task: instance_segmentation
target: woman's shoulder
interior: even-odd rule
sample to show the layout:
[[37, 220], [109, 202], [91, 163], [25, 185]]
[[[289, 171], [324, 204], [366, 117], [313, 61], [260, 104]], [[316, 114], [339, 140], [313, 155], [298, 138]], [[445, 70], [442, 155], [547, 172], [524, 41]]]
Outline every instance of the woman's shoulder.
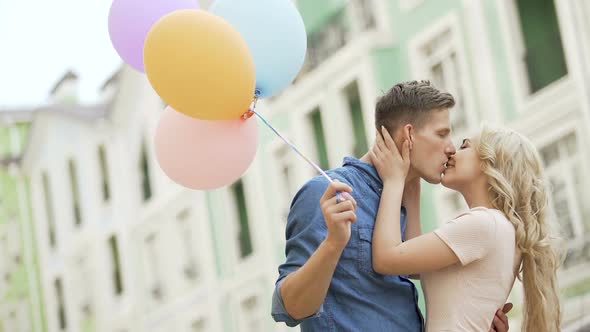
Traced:
[[515, 231], [513, 224], [509, 220], [504, 212], [494, 208], [479, 207], [475, 207], [468, 211], [468, 213], [475, 216], [478, 220], [482, 220], [492, 225], [494, 230], [497, 235], [504, 236], [513, 235]]
[[451, 220], [451, 222], [458, 222], [468, 220], [472, 221], [476, 221], [480, 220], [483, 221], [492, 222], [496, 219], [497, 213], [501, 213], [500, 211], [483, 207], [475, 207], [461, 213]]
[[493, 235], [495, 232], [498, 224], [496, 213], [490, 209], [483, 207], [474, 207], [460, 214], [441, 227], [443, 228], [456, 227], [466, 232], [478, 233], [482, 235]]

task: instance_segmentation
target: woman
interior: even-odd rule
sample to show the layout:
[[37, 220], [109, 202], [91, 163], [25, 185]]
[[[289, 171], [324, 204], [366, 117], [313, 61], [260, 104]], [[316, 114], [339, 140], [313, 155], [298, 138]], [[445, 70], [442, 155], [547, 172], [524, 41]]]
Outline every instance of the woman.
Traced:
[[557, 255], [550, 242], [547, 218], [547, 196], [544, 184], [542, 166], [537, 151], [530, 141], [512, 130], [484, 128], [478, 137], [464, 140], [459, 150], [449, 159], [441, 184], [462, 193], [470, 209], [433, 232], [402, 242], [400, 231], [400, 209], [410, 163], [411, 142], [408, 138], [402, 145], [401, 154], [387, 130], [382, 127], [382, 135], [377, 135], [377, 141], [370, 154], [372, 162], [377, 169], [384, 183], [383, 191], [373, 237], [373, 266], [375, 271], [382, 274], [399, 275], [420, 274], [427, 305], [426, 331], [488, 331], [495, 310], [506, 302], [516, 277], [523, 281], [524, 291], [523, 332], [560, 331], [560, 309], [556, 279]]

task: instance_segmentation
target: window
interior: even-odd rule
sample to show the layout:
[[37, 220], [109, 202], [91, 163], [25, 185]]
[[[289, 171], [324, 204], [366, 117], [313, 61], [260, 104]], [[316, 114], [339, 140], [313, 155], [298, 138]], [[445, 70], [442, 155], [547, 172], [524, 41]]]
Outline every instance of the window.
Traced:
[[7, 277], [5, 276], [9, 275], [10, 268], [9, 259], [7, 256], [8, 250], [8, 242], [6, 237], [3, 233], [1, 237], [0, 235], [0, 252], [1, 250], [0, 259], [0, 270], [2, 273], [1, 277], [5, 280], [0, 280], [0, 293], [1, 291], [4, 286], [2, 281], [6, 281]]
[[243, 258], [249, 256], [253, 252], [249, 221], [246, 202], [244, 188], [243, 183], [241, 180], [232, 185], [232, 192], [239, 224], [238, 237], [240, 258], [241, 256]]
[[108, 168], [106, 153], [104, 146], [100, 146], [98, 149], [99, 164], [102, 183], [101, 182], [102, 196], [104, 202], [109, 201], [110, 197], [109, 175]]
[[373, 0], [351, 0], [350, 3], [351, 14], [354, 15], [355, 20], [358, 24], [361, 32], [367, 30], [377, 27], [375, 13], [373, 6], [375, 1]]
[[357, 82], [352, 82], [344, 91], [347, 101], [351, 121], [352, 129], [354, 137], [353, 156], [359, 158], [368, 151], [368, 147], [365, 124], [363, 114], [361, 99]]
[[142, 144], [140, 160], [140, 166], [139, 164], [140, 169], [141, 179], [142, 193], [142, 197], [144, 202], [148, 200], [152, 197], [152, 189], [150, 179], [150, 170], [146, 144]]
[[65, 330], [67, 327], [66, 313], [62, 282], [61, 279], [57, 278], [54, 282], [54, 285], [58, 309], [57, 307], [58, 312], [59, 326], [61, 330]]
[[256, 332], [264, 330], [263, 326], [265, 322], [265, 312], [261, 306], [260, 299], [256, 296], [250, 296], [241, 302], [241, 307], [243, 322], [244, 331], [251, 332]]
[[456, 104], [451, 113], [451, 121], [454, 132], [464, 132], [469, 128], [470, 122], [468, 116], [466, 104], [466, 83], [463, 79], [464, 69], [461, 64], [458, 52], [459, 48], [455, 39], [454, 30], [447, 29], [433, 37], [421, 47], [419, 51], [426, 74], [433, 84], [439, 89], [450, 93], [454, 96]]
[[7, 234], [6, 243], [6, 254], [10, 255], [11, 263], [15, 265], [20, 265], [22, 260], [21, 253], [21, 233], [19, 225], [15, 220], [11, 220], [5, 225]]
[[80, 311], [84, 319], [88, 320], [92, 318], [92, 302], [91, 293], [92, 289], [87, 286], [93, 284], [93, 274], [89, 267], [88, 261], [86, 257], [80, 257], [76, 262], [76, 267], [75, 265], [76, 272], [74, 281], [78, 298], [78, 303]]
[[314, 110], [308, 115], [313, 135], [314, 142], [316, 154], [316, 159], [318, 162], [320, 167], [325, 170], [329, 168], [329, 161], [328, 156], [327, 147], [323, 124], [319, 108]]
[[192, 323], [190, 327], [190, 331], [193, 332], [204, 332], [208, 330], [207, 328], [208, 328], [207, 320], [204, 319], [204, 317], [193, 322]]
[[18, 304], [17, 315], [18, 327], [20, 328], [13, 330], [16, 331], [20, 331], [27, 332], [32, 331], [31, 322], [30, 312], [29, 310], [28, 301], [26, 300], [21, 300]]
[[[349, 21], [345, 6], [337, 6], [326, 19], [322, 26], [310, 29], [308, 24], [306, 24], [306, 29], [311, 30], [308, 34], [308, 44], [306, 62], [302, 71], [303, 73], [308, 72], [316, 68], [328, 58], [334, 54], [346, 44], [349, 38], [350, 32]], [[307, 1], [304, 6], [312, 10], [313, 6], [317, 6], [317, 1]]]
[[295, 168], [293, 164], [292, 154], [295, 153], [285, 144], [278, 142], [281, 144], [275, 151], [275, 164], [278, 170], [276, 175], [277, 183], [277, 195], [279, 207], [278, 208], [280, 212], [280, 220], [286, 224], [287, 220], [290, 208], [290, 202], [295, 190], [293, 182], [295, 175]]
[[376, 0], [335, 0], [327, 1], [305, 0], [300, 0], [297, 5], [302, 13], [313, 13], [304, 17], [306, 29], [308, 33], [307, 44], [307, 56], [303, 67], [300, 73], [300, 77], [315, 69], [347, 45], [352, 40], [363, 32], [368, 31], [377, 27], [376, 13], [374, 8]]
[[566, 240], [568, 253], [564, 264], [564, 268], [583, 262], [590, 261], [590, 207], [582, 202], [582, 197], [587, 197], [585, 172], [583, 171], [581, 155], [579, 151], [578, 139], [575, 133], [571, 133], [562, 137], [540, 149], [541, 156], [546, 168], [546, 173], [550, 181], [551, 193], [550, 201], [554, 217], [559, 226], [560, 236]]
[[19, 329], [15, 311], [12, 311], [5, 313], [6, 317], [1, 317], [4, 318], [0, 321], [2, 324], [0, 327], [4, 327], [4, 331], [18, 331], [18, 328]]
[[401, 0], [400, 2], [400, 6], [402, 10], [407, 11], [409, 11], [417, 7], [425, 1], [423, 0]]
[[70, 182], [70, 188], [72, 195], [72, 211], [74, 218], [75, 225], [80, 226], [82, 219], [81, 215], [80, 200], [79, 188], [78, 181], [78, 176], [76, 166], [73, 160], [69, 160], [68, 165], [69, 176]]
[[11, 152], [8, 156], [17, 156], [20, 154], [21, 148], [21, 142], [20, 131], [19, 126], [15, 125], [11, 127], [10, 126], [9, 132], [10, 130], [10, 148]]
[[111, 256], [112, 269], [113, 287], [116, 295], [121, 295], [123, 292], [123, 286], [121, 269], [119, 248], [117, 239], [114, 235], [109, 238], [109, 244]]
[[193, 245], [195, 243], [193, 230], [191, 226], [190, 213], [188, 209], [180, 212], [177, 216], [178, 229], [183, 250], [184, 256], [184, 261], [182, 267], [182, 273], [187, 280], [196, 280], [199, 275], [199, 269], [196, 255], [196, 251]]
[[44, 199], [46, 214], [48, 231], [48, 235], [49, 241], [51, 248], [55, 248], [56, 244], [55, 223], [55, 218], [54, 214], [52, 196], [48, 174], [44, 172], [42, 175], [42, 180]]
[[524, 63], [527, 72], [530, 92], [536, 92], [567, 74], [567, 68], [554, 0], [516, 0], [516, 5], [520, 22], [524, 51], [521, 59]]
[[161, 281], [161, 272], [158, 242], [159, 238], [157, 233], [152, 233], [147, 235], [144, 241], [144, 254], [146, 265], [146, 269], [145, 274], [150, 297], [157, 301], [163, 300], [165, 295], [162, 282]]

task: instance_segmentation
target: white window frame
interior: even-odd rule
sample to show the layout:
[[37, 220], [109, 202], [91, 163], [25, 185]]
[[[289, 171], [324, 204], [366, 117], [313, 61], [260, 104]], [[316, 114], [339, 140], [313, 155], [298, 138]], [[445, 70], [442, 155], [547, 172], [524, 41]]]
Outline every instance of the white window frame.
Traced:
[[18, 301], [16, 312], [16, 318], [19, 329], [14, 331], [33, 331], [32, 328], [33, 323], [30, 314], [28, 301], [25, 299]]
[[415, 9], [419, 6], [424, 3], [424, 0], [400, 0], [399, 5], [401, 10], [406, 13], [411, 11]]
[[[181, 276], [183, 282], [188, 288], [202, 281], [203, 277], [203, 270], [202, 259], [200, 254], [201, 250], [199, 243], [203, 243], [197, 240], [198, 236], [195, 227], [198, 221], [198, 215], [196, 210], [190, 207], [185, 207], [178, 210], [174, 217], [174, 227], [179, 239], [179, 244], [181, 249], [179, 255], [181, 258], [180, 262]], [[189, 278], [186, 274], [187, 272], [185, 269], [191, 265], [195, 269], [196, 274], [193, 278]], [[183, 218], [179, 218], [185, 213], [188, 214]], [[187, 241], [190, 246], [189, 248], [186, 247]], [[183, 237], [189, 237], [186, 239]]]
[[[301, 158], [283, 141], [279, 138], [275, 138], [269, 145], [268, 151], [273, 160], [273, 171], [275, 191], [278, 194], [274, 196], [276, 200], [275, 207], [275, 216], [274, 220], [280, 221], [279, 224], [283, 226], [279, 228], [282, 233], [281, 236], [284, 236], [284, 230], [287, 223], [287, 218], [290, 208], [290, 204], [297, 191], [296, 184], [297, 160], [294, 158]], [[284, 179], [282, 171], [284, 167], [290, 168], [290, 178]], [[282, 135], [290, 141], [288, 133], [283, 132]], [[290, 192], [289, 188], [284, 188], [285, 180], [287, 181], [287, 185], [292, 189]]]
[[9, 128], [10, 146], [10, 151], [12, 156], [16, 156], [20, 153], [22, 144], [20, 140], [19, 126], [16, 123]]
[[[157, 187], [158, 183], [156, 175], [159, 168], [154, 158], [155, 154], [154, 148], [152, 144], [150, 144], [151, 140], [147, 134], [142, 133], [138, 142], [137, 153], [137, 158], [135, 159], [135, 164], [134, 169], [138, 169], [137, 184], [136, 188], [138, 203], [139, 201], [140, 206], [151, 206], [157, 199]], [[143, 170], [141, 164], [144, 151], [145, 153], [147, 168], [147, 179], [149, 183], [151, 194], [150, 198], [144, 199], [143, 194], [143, 182], [142, 184]]]
[[[180, 331], [187, 332], [193, 332], [192, 325], [193, 323], [202, 319], [206, 321], [206, 327], [205, 331], [222, 331], [222, 317], [219, 309], [221, 306], [219, 303], [219, 296], [214, 298], [211, 298], [207, 301], [201, 301], [195, 306], [191, 305], [181, 314], [180, 321], [181, 328]], [[211, 292], [208, 294], [212, 294], [216, 292]]]
[[[574, 164], [578, 164], [583, 170], [583, 152], [581, 145], [580, 135], [577, 130], [573, 129], [564, 134], [558, 136], [538, 149], [541, 150], [546, 147], [565, 138], [571, 134], [574, 134], [577, 144], [577, 151], [575, 156], [567, 156], [567, 160], [562, 157], [567, 154], [562, 143], [558, 145], [558, 160], [552, 164], [545, 167], [546, 176], [551, 177], [559, 177], [565, 180], [564, 183], [566, 192], [568, 208], [570, 212], [573, 234], [573, 238], [566, 239], [568, 248], [577, 248], [584, 245], [584, 230], [585, 226], [581, 216], [582, 202], [576, 195], [576, 190], [570, 170]], [[558, 221], [559, 217], [554, 209], [554, 198], [552, 190], [549, 195], [550, 205], [550, 214], [552, 219], [556, 222], [558, 227], [561, 225]]]
[[246, 202], [246, 212], [248, 215], [250, 238], [252, 248], [252, 252], [249, 256], [241, 257], [239, 245], [239, 224], [238, 207], [233, 194], [233, 184], [227, 186], [222, 190], [222, 197], [227, 208], [225, 213], [226, 221], [225, 228], [231, 236], [227, 238], [228, 248], [231, 253], [230, 261], [231, 271], [235, 271], [239, 268], [236, 266], [243, 264], [247, 264], [257, 255], [257, 247], [253, 228], [254, 222], [251, 204], [248, 198], [247, 191], [248, 184], [244, 176], [235, 181], [241, 180], [243, 185]]
[[89, 254], [89, 248], [80, 248], [80, 251], [88, 254], [75, 257], [71, 264], [72, 278], [72, 285], [76, 290], [74, 304], [79, 313], [80, 319], [82, 323], [86, 317], [82, 311], [82, 305], [87, 305], [92, 309], [91, 313], [91, 317], [96, 317], [96, 307], [94, 301], [93, 287], [88, 287], [88, 285], [93, 285], [96, 280], [94, 280], [94, 274], [90, 260], [92, 256]]
[[372, 124], [374, 123], [374, 114], [369, 115], [369, 113], [374, 113], [374, 104], [369, 108], [367, 104], [367, 99], [375, 103], [376, 96], [372, 95], [370, 97], [365, 93], [366, 89], [364, 85], [367, 75], [363, 75], [361, 67], [354, 71], [354, 77], [346, 77], [346, 80], [341, 80], [337, 83], [336, 88], [335, 97], [337, 104], [334, 105], [340, 114], [338, 114], [340, 127], [339, 140], [338, 145], [345, 145], [345, 155], [352, 155], [354, 151], [355, 137], [354, 139], [351, 111], [346, 89], [351, 85], [356, 83], [361, 104], [361, 108], [366, 136], [365, 140], [369, 149], [373, 140], [369, 133], [374, 134], [375, 130]]
[[[144, 274], [142, 279], [144, 284], [143, 291], [147, 299], [147, 307], [155, 308], [162, 304], [167, 299], [169, 289], [167, 287], [166, 277], [158, 272], [163, 270], [163, 258], [159, 249], [162, 245], [162, 237], [166, 234], [160, 229], [155, 227], [151, 227], [140, 234], [139, 240], [141, 256], [142, 256]], [[157, 287], [161, 288], [162, 296], [160, 299], [156, 299], [153, 295], [153, 290]], [[148, 246], [148, 238], [153, 236], [154, 238]]]
[[[317, 109], [319, 110], [322, 121], [326, 143], [329, 147], [329, 133], [326, 124], [327, 119], [326, 114], [325, 98], [324, 94], [319, 94], [307, 100], [309, 101], [297, 113], [297, 115], [294, 120], [294, 137], [296, 137], [296, 141], [292, 143], [297, 147], [299, 151], [313, 162], [319, 166], [318, 153], [315, 143], [313, 131], [310, 120], [311, 113]], [[309, 165], [300, 168], [299, 178], [304, 179], [303, 183], [317, 174], [317, 171]], [[331, 165], [330, 150], [328, 147], [328, 160]], [[302, 159], [301, 161], [306, 164], [308, 164]]]
[[[352, 36], [357, 36], [365, 32], [370, 31], [374, 29], [379, 27], [379, 20], [377, 16], [377, 12], [375, 4], [376, 0], [348, 0], [348, 3], [346, 7], [348, 17], [349, 17], [351, 25], [351, 30]], [[368, 29], [362, 26], [366, 23], [360, 15], [361, 11], [363, 10], [362, 6], [366, 6], [366, 8], [371, 14], [374, 21], [374, 27], [369, 27]]]
[[[34, 217], [38, 220], [37, 224], [39, 228], [37, 234], [37, 240], [40, 244], [40, 248], [44, 248], [46, 250], [40, 250], [40, 255], [46, 259], [55, 258], [57, 253], [62, 248], [62, 237], [60, 223], [57, 221], [59, 217], [59, 210], [61, 207], [57, 205], [55, 200], [51, 198], [51, 204], [50, 208], [52, 212], [52, 216], [48, 216], [48, 210], [47, 206], [50, 202], [46, 201], [48, 197], [60, 197], [55, 194], [56, 177], [51, 174], [49, 169], [44, 169], [37, 174], [32, 181], [31, 187], [41, 189], [37, 191], [32, 190], [34, 208], [33, 211]], [[45, 193], [43, 177], [44, 173], [47, 177], [48, 181], [48, 192]], [[55, 246], [51, 246], [50, 231], [53, 225], [53, 234], [55, 241]], [[50, 223], [50, 218], [54, 221]]]
[[194, 332], [193, 327], [193, 325], [197, 322], [204, 322], [203, 331], [207, 331], [211, 324], [210, 323], [210, 318], [205, 316], [200, 316], [188, 323], [187, 330], [187, 332]]
[[261, 323], [262, 326], [266, 326], [268, 322], [267, 313], [267, 302], [263, 292], [259, 286], [254, 286], [249, 289], [238, 293], [235, 299], [234, 305], [237, 313], [238, 326], [240, 327], [240, 331], [247, 332], [254, 332], [243, 328], [247, 327], [250, 320], [251, 322], [252, 316], [245, 313], [243, 309], [243, 303], [250, 298], [255, 298], [257, 301], [257, 306], [255, 314], [256, 315], [255, 319], [258, 319]]
[[[95, 154], [95, 159], [96, 167], [98, 175], [98, 183], [97, 187], [99, 191], [100, 202], [104, 207], [112, 205], [111, 201], [114, 201], [113, 180], [113, 168], [111, 164], [111, 156], [110, 147], [106, 143], [102, 142], [96, 145]], [[105, 200], [103, 196], [103, 182], [106, 182], [108, 187], [109, 193], [109, 198]], [[106, 174], [103, 174], [103, 165], [100, 156], [101, 148], [104, 153], [105, 164], [104, 165]], [[106, 175], [106, 178], [103, 176]]]
[[10, 272], [10, 260], [8, 251], [4, 249], [7, 248], [7, 241], [5, 233], [6, 233], [5, 229], [0, 228], [0, 251], [2, 251], [0, 254], [0, 272], [2, 272], [0, 275], [0, 296], [4, 296], [3, 295], [7, 286], [4, 276]]
[[416, 77], [431, 78], [431, 71], [430, 60], [423, 54], [422, 49], [438, 37], [448, 32], [450, 35], [450, 43], [449, 48], [454, 50], [461, 75], [457, 81], [461, 86], [464, 109], [463, 110], [465, 118], [465, 129], [454, 133], [454, 135], [464, 135], [474, 128], [480, 116], [474, 112], [475, 101], [473, 99], [474, 93], [469, 73], [470, 67], [466, 60], [466, 52], [462, 29], [458, 15], [454, 12], [443, 17], [427, 28], [423, 31], [417, 34], [415, 38], [410, 41], [409, 49], [411, 66]]
[[563, 49], [568, 72], [565, 76], [547, 86], [533, 94], [530, 91], [527, 68], [523, 58], [525, 48], [519, 15], [515, 0], [508, 0], [496, 5], [500, 22], [500, 27], [502, 35], [503, 47], [507, 59], [510, 79], [514, 86], [515, 90], [515, 100], [516, 108], [518, 113], [524, 113], [538, 111], [538, 100], [544, 100], [550, 98], [563, 88], [562, 85], [567, 85], [571, 84], [572, 78], [572, 67], [567, 53], [566, 42], [564, 35], [564, 29], [559, 9], [559, 4], [554, 0], [561, 35], [564, 49]]
[[17, 314], [17, 310], [14, 306], [13, 304], [9, 304], [4, 308], [4, 312], [3, 314], [4, 318], [1, 321], [2, 326], [5, 330], [3, 331], [19, 331], [19, 324]]
[[7, 265], [9, 266], [16, 267], [17, 265], [14, 259], [18, 255], [20, 258], [21, 265], [24, 261], [23, 253], [21, 249], [22, 240], [21, 235], [21, 230], [16, 220], [9, 218], [8, 222], [5, 224], [6, 232], [6, 247], [7, 251], [6, 252], [9, 256], [7, 257], [9, 260]]

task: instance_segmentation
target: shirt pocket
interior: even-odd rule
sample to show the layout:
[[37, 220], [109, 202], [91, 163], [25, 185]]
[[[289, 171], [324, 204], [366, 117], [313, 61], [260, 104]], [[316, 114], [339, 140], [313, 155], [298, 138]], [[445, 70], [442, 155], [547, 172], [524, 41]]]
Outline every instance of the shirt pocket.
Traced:
[[378, 274], [373, 270], [372, 261], [372, 245], [373, 225], [364, 225], [358, 227], [358, 233], [359, 245], [357, 259], [357, 266], [360, 271], [374, 275]]

